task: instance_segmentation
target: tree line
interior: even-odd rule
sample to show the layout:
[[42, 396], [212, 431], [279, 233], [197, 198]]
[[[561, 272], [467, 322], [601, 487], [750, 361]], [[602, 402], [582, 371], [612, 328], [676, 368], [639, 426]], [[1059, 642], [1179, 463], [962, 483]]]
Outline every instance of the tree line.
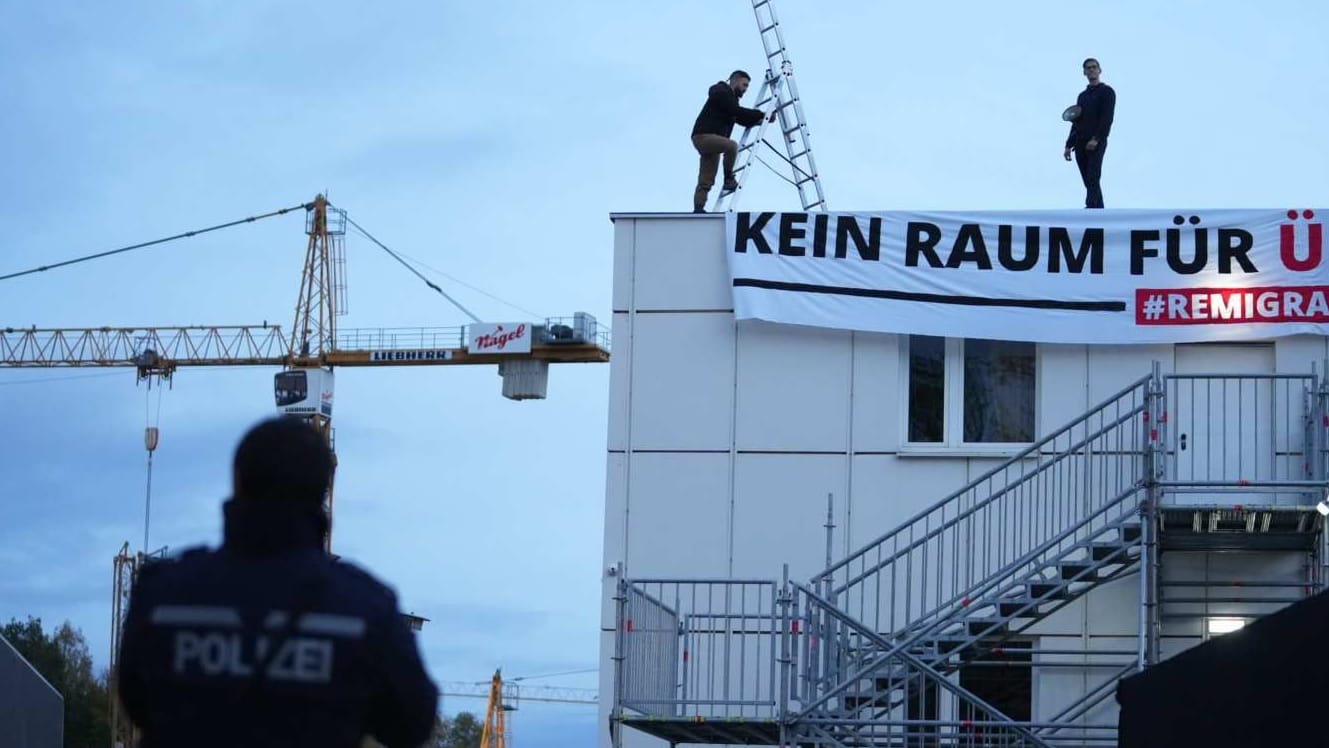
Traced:
[[[0, 629], [0, 634], [62, 695], [64, 702], [64, 748], [107, 748], [111, 742], [109, 675], [107, 668], [94, 672], [93, 660], [82, 632], [67, 621], [48, 632], [44, 630], [41, 619], [29, 616], [24, 622], [13, 618]], [[479, 748], [483, 725], [473, 713], [462, 712], [452, 717], [438, 717], [433, 735], [425, 748]], [[366, 739], [365, 746], [375, 746], [374, 741]]]

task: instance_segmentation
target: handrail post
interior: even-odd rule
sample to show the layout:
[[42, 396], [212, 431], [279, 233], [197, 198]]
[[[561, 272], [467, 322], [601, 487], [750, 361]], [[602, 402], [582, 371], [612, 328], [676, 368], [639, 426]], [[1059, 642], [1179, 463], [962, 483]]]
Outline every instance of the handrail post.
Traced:
[[[1309, 461], [1312, 479], [1323, 482], [1327, 481], [1326, 470], [1326, 455], [1329, 451], [1329, 359], [1321, 366], [1321, 376], [1316, 379], [1314, 396], [1314, 411], [1312, 417], [1311, 431], [1314, 436], [1313, 445], [1308, 445], [1307, 450], [1314, 449]], [[1329, 586], [1329, 533], [1326, 526], [1325, 517], [1317, 517], [1319, 524], [1319, 538], [1317, 543], [1318, 569], [1318, 588], [1323, 589]], [[1314, 497], [1316, 502], [1329, 501], [1329, 493], [1322, 488], [1320, 496]]]
[[788, 730], [790, 691], [792, 667], [791, 654], [792, 621], [791, 614], [789, 576], [789, 568], [787, 562], [783, 567], [782, 579], [778, 594], [778, 617], [776, 623], [780, 628], [779, 677], [779, 692], [777, 696], [777, 714], [779, 726], [780, 745], [785, 746], [789, 744]]
[[[843, 652], [848, 651], [848, 641], [843, 639], [848, 634], [825, 616], [820, 616], [818, 626], [823, 666], [820, 676], [823, 683], [838, 683], [843, 669], [841, 660]], [[823, 578], [821, 588], [813, 587], [824, 598], [835, 604], [834, 585], [830, 576]], [[829, 546], [831, 539], [831, 530], [828, 526], [827, 541]], [[828, 494], [828, 525], [830, 512], [829, 505], [830, 497]]]
[[624, 565], [620, 561], [615, 568], [617, 581], [616, 586], [617, 592], [615, 597], [616, 613], [616, 627], [613, 659], [614, 665], [614, 700], [611, 708], [610, 727], [610, 737], [614, 748], [622, 748], [622, 703], [624, 692], [624, 639], [625, 631], [624, 622], [627, 598], [627, 582], [624, 578]]
[[[1313, 395], [1311, 432], [1313, 436], [1312, 443], [1307, 448], [1313, 451], [1307, 460], [1311, 479], [1322, 481], [1326, 480], [1325, 469], [1326, 431], [1326, 418], [1329, 418], [1329, 371], [1325, 371], [1323, 377], [1315, 380]], [[1317, 501], [1326, 497], [1320, 495]]]
[[1161, 372], [1161, 363], [1155, 360], [1146, 394], [1143, 459], [1145, 488], [1144, 498], [1139, 510], [1141, 521], [1142, 544], [1140, 574], [1140, 619], [1138, 669], [1142, 670], [1157, 662], [1159, 641], [1158, 602], [1157, 596], [1159, 567], [1158, 548], [1158, 507], [1161, 497], [1160, 478], [1165, 476], [1167, 411], [1165, 381]]

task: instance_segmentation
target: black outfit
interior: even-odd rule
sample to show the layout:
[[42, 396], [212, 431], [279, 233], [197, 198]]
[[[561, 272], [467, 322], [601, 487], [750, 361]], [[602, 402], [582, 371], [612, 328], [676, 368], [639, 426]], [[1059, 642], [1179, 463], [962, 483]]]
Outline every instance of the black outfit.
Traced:
[[714, 184], [716, 173], [723, 160], [725, 181], [722, 189], [728, 192], [737, 188], [734, 172], [739, 145], [730, 136], [736, 122], [748, 127], [760, 124], [764, 115], [760, 110], [741, 107], [738, 103], [739, 97], [728, 82], [720, 81], [709, 88], [708, 97], [695, 122], [692, 134], [692, 142], [700, 157], [697, 183], [693, 197], [693, 212], [703, 212], [709, 191]]
[[713, 134], [731, 138], [733, 128], [736, 123], [749, 127], [759, 124], [764, 114], [759, 110], [739, 106], [739, 98], [727, 81], [721, 81], [709, 87], [707, 99], [695, 121], [692, 135]]
[[[1077, 164], [1086, 190], [1086, 208], [1104, 208], [1100, 182], [1102, 164], [1114, 115], [1116, 92], [1106, 84], [1088, 85], [1078, 96], [1077, 103], [1081, 110], [1080, 114], [1073, 122], [1065, 147], [1074, 150]], [[1086, 145], [1090, 139], [1096, 139], [1098, 144], [1095, 150], [1087, 150]]]
[[392, 748], [417, 747], [430, 736], [435, 718], [439, 693], [423, 669], [413, 636], [399, 613], [394, 593], [363, 570], [330, 557], [320, 546], [325, 522], [316, 503], [275, 500], [234, 499], [224, 504], [225, 538], [220, 550], [193, 549], [176, 559], [149, 563], [140, 570], [127, 614], [120, 655], [119, 694], [131, 720], [143, 731], [140, 748], [283, 747], [357, 748], [366, 734]]

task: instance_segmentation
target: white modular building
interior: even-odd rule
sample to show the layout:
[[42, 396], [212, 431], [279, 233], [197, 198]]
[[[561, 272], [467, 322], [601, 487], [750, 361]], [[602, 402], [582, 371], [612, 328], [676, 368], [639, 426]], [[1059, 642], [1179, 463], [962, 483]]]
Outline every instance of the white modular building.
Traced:
[[[605, 520], [600, 744], [1011, 745], [1116, 745], [1115, 682], [1149, 665], [1319, 591], [1324, 581], [1320, 502], [1324, 495], [1326, 400], [1322, 363], [1329, 353], [1316, 316], [1259, 320], [1260, 296], [1213, 325], [1202, 324], [1191, 296], [1210, 282], [1220, 303], [1252, 276], [1235, 277], [1244, 258], [1262, 270], [1285, 230], [1255, 221], [1253, 246], [1211, 236], [1212, 267], [1194, 273], [1201, 241], [1174, 248], [1166, 221], [1154, 245], [1134, 235], [1115, 246], [1116, 217], [1092, 247], [1076, 213], [1024, 215], [1024, 224], [1069, 225], [1073, 240], [1059, 247], [1048, 229], [1037, 276], [982, 276], [1021, 265], [1001, 215], [927, 216], [943, 238], [889, 213], [877, 229], [864, 217], [856, 228], [785, 214], [615, 214], [613, 338]], [[1108, 308], [1093, 283], [1136, 282], [1119, 328], [1075, 314]], [[1191, 313], [1175, 327], [1150, 326], [1144, 306], [1160, 272], [1185, 300], [1160, 295], [1161, 317]], [[878, 280], [839, 269], [838, 261], [884, 267]], [[1082, 273], [1061, 278], [1048, 267], [1056, 253]], [[1049, 308], [1039, 299], [1062, 292], [1081, 307]], [[1205, 220], [1231, 227], [1255, 220], [1236, 214]], [[1146, 226], [1158, 216], [1132, 213], [1119, 220]], [[1216, 264], [1219, 246], [1231, 249], [1226, 274]], [[741, 285], [768, 296], [740, 296]]]

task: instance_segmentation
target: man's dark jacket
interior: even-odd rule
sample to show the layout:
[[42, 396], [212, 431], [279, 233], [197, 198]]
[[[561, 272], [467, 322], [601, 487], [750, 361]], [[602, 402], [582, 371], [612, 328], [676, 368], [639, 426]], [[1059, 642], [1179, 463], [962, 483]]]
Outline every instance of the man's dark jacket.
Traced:
[[1086, 87], [1077, 98], [1077, 104], [1082, 112], [1073, 122], [1065, 145], [1066, 149], [1084, 146], [1090, 139], [1096, 139], [1101, 143], [1105, 143], [1109, 135], [1113, 121], [1115, 106], [1115, 92], [1108, 84], [1101, 83]]
[[414, 639], [400, 615], [394, 593], [364, 571], [330, 557], [321, 548], [322, 520], [316, 508], [295, 502], [235, 499], [224, 504], [225, 534], [220, 551], [190, 550], [177, 559], [148, 563], [140, 571], [127, 614], [120, 655], [119, 694], [131, 720], [143, 731], [142, 748], [312, 746], [323, 748], [356, 748], [368, 734], [391, 748], [416, 748], [428, 738], [435, 720], [438, 692], [421, 665]]
[[738, 95], [726, 81], [721, 81], [710, 87], [707, 99], [694, 124], [692, 135], [705, 134], [712, 134], [731, 137], [735, 122], [749, 128], [760, 123], [764, 115], [760, 110], [740, 107]]

